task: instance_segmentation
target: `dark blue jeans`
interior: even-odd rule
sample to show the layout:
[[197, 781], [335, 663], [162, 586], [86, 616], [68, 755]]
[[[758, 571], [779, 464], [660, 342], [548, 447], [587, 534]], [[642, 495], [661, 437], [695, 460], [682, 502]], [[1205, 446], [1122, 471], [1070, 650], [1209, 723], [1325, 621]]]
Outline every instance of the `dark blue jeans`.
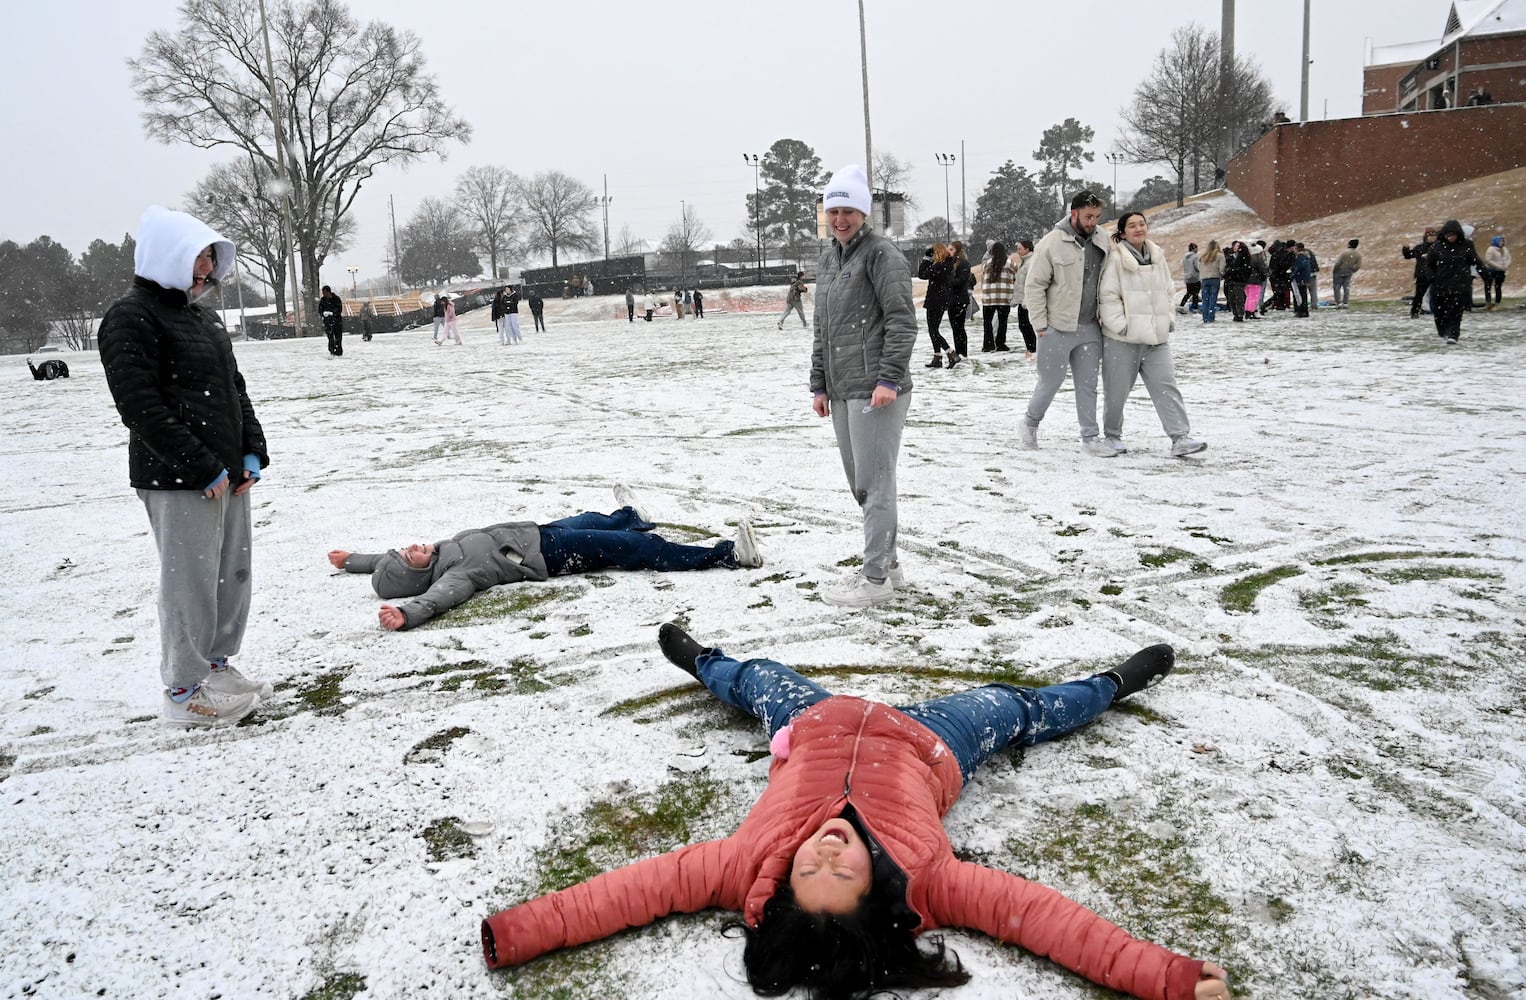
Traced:
[[[1012, 745], [1029, 746], [1062, 736], [1090, 722], [1110, 706], [1117, 687], [1111, 679], [1099, 676], [1033, 689], [997, 683], [904, 707], [897, 708], [935, 733], [954, 753], [966, 782], [990, 756]], [[717, 648], [697, 658], [698, 677], [718, 699], [765, 722], [770, 737], [808, 707], [832, 695], [827, 690], [781, 663], [763, 658], [739, 662]]]
[[733, 541], [725, 540], [710, 546], [695, 546], [672, 543], [651, 532], [656, 525], [641, 520], [632, 508], [625, 507], [609, 515], [587, 512], [540, 526], [541, 551], [550, 576], [590, 572], [607, 569], [675, 571], [703, 569], [720, 566], [734, 568]]

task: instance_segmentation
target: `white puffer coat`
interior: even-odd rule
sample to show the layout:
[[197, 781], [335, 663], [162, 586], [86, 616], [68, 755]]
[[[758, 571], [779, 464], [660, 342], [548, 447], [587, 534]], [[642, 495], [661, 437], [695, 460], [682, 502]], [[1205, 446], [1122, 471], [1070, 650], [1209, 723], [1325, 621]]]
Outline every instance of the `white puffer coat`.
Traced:
[[1157, 345], [1165, 343], [1174, 327], [1175, 305], [1177, 292], [1166, 257], [1159, 245], [1147, 240], [1150, 265], [1141, 265], [1126, 245], [1119, 243], [1112, 245], [1099, 284], [1099, 309], [1102, 331], [1106, 337], [1124, 342]]

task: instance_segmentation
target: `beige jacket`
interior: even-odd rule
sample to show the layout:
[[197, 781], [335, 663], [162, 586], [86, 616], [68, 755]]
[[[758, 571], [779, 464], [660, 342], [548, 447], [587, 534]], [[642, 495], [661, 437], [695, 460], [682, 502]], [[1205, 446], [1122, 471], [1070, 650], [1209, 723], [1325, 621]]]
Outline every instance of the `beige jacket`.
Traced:
[[[1021, 302], [1028, 310], [1031, 325], [1039, 332], [1052, 326], [1058, 330], [1075, 331], [1079, 325], [1086, 249], [1070, 228], [1067, 222], [1061, 222], [1040, 240], [1022, 271], [1026, 278]], [[1106, 254], [1111, 246], [1099, 230], [1092, 233], [1091, 242]]]
[[1115, 243], [1105, 264], [1099, 283], [1099, 312], [1102, 331], [1105, 337], [1119, 341], [1152, 345], [1164, 344], [1173, 328], [1177, 291], [1165, 255], [1158, 244], [1145, 240], [1151, 263], [1143, 266], [1124, 243]]

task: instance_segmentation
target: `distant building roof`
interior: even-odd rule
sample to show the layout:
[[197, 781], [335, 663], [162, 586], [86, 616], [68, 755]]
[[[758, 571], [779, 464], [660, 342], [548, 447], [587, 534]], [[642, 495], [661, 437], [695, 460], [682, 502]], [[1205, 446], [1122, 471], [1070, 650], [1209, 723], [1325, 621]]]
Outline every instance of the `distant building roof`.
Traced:
[[1463, 38], [1475, 38], [1526, 31], [1526, 0], [1454, 0], [1438, 37], [1434, 38], [1382, 46], [1372, 46], [1366, 66], [1382, 66], [1421, 62], [1429, 56]]

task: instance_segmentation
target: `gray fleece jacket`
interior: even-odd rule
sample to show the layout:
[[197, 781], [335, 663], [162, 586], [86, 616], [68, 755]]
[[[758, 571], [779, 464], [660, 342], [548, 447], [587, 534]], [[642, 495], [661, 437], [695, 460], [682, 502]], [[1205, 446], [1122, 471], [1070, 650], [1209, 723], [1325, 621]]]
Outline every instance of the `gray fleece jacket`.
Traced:
[[414, 598], [394, 605], [405, 617], [404, 629], [412, 628], [463, 603], [479, 591], [501, 584], [548, 579], [548, 571], [541, 552], [540, 527], [533, 522], [509, 522], [461, 532], [450, 539], [436, 543], [434, 559], [424, 568], [409, 567], [396, 549], [378, 554], [351, 553], [342, 567], [350, 573], [370, 573], [376, 594], [384, 599]]
[[880, 381], [905, 392], [913, 387], [908, 368], [918, 329], [913, 300], [911, 271], [903, 253], [888, 240], [873, 233], [866, 224], [844, 247], [834, 239], [818, 261], [810, 383], [812, 393], [825, 392], [829, 399], [869, 398]]

